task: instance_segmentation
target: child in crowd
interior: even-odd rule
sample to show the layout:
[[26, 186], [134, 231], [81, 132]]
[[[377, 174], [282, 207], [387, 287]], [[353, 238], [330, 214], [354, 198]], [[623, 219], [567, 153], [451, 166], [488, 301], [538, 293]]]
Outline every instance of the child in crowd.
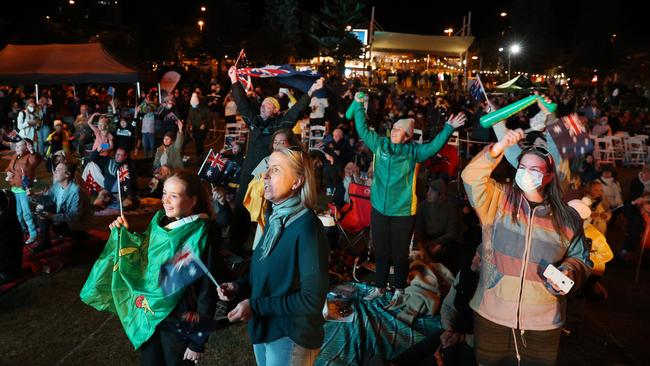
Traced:
[[119, 123], [116, 130], [115, 137], [116, 146], [121, 147], [128, 151], [132, 151], [135, 146], [136, 132], [135, 134], [136, 123], [134, 119], [130, 124], [126, 119], [122, 118]]
[[54, 128], [54, 132], [50, 133], [46, 140], [49, 144], [46, 154], [48, 171], [53, 171], [53, 166], [51, 160], [53, 155], [60, 151], [64, 151], [66, 155], [70, 153], [70, 135], [61, 120], [55, 120], [53, 124]]
[[29, 237], [25, 243], [26, 245], [35, 242], [37, 238], [37, 230], [29, 204], [28, 196], [31, 195], [31, 184], [35, 176], [35, 171], [36, 167], [42, 160], [40, 154], [35, 153], [32, 141], [28, 139], [24, 139], [17, 143], [15, 147], [16, 155], [13, 157], [6, 170], [6, 179], [11, 185], [11, 190], [15, 197], [18, 218], [23, 228], [29, 232]]

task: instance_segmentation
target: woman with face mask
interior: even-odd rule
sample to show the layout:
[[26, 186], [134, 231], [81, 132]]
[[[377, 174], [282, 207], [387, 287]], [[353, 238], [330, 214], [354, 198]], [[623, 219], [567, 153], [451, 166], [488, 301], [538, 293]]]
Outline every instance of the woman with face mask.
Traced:
[[483, 231], [483, 242], [479, 250], [482, 263], [478, 288], [470, 303], [475, 313], [474, 330], [477, 361], [483, 365], [497, 365], [508, 360], [555, 366], [562, 327], [565, 321], [566, 294], [551, 280], [546, 279], [542, 274], [548, 265], [552, 264], [575, 282], [574, 288], [578, 288], [591, 271], [588, 246], [585, 240], [580, 219], [576, 212], [563, 202], [552, 157], [546, 149], [536, 146], [524, 149], [519, 157], [514, 185], [498, 183], [490, 176], [503, 157], [505, 149], [516, 144], [525, 137], [522, 129], [507, 131], [500, 141], [487, 147], [468, 164], [462, 174], [469, 201], [479, 216]]

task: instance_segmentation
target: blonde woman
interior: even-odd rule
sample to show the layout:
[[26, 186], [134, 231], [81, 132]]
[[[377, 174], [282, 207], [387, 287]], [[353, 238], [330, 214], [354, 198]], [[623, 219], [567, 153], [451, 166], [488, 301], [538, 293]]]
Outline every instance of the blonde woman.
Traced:
[[249, 275], [235, 282], [223, 284], [218, 290], [220, 299], [230, 301], [236, 293], [246, 297], [228, 315], [229, 321], [248, 321], [249, 333], [258, 365], [313, 365], [324, 337], [322, 310], [328, 288], [328, 260], [329, 246], [321, 223], [314, 211], [317, 199], [312, 164], [308, 154], [297, 147], [290, 147], [271, 153], [268, 169], [264, 175], [264, 198], [271, 203], [271, 208], [267, 214], [266, 224], [260, 243], [254, 250]]

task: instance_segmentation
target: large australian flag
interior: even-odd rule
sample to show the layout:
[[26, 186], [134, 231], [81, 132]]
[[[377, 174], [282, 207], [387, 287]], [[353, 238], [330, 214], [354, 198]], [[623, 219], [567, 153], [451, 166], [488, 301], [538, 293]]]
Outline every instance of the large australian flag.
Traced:
[[[237, 70], [239, 80], [247, 90], [252, 87], [251, 78], [275, 78], [278, 82], [303, 92], [307, 92], [316, 80], [323, 75], [314, 70], [298, 71], [289, 65], [269, 65], [259, 68], [241, 68]], [[314, 94], [318, 97], [325, 97], [325, 90], [319, 90]]]

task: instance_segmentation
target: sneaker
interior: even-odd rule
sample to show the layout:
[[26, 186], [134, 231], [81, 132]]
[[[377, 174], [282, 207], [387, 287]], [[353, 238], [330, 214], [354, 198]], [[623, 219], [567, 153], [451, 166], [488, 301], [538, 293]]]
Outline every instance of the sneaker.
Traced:
[[369, 294], [364, 297], [364, 300], [367, 301], [371, 301], [383, 296], [383, 295], [385, 291], [384, 289], [377, 288], [375, 287]]
[[399, 308], [404, 305], [403, 290], [399, 289], [396, 289], [390, 301], [384, 308], [386, 310], [393, 310]]
[[32, 244], [36, 242], [37, 238], [36, 236], [32, 236], [30, 237], [26, 240], [24, 244], [27, 245], [28, 245]]

